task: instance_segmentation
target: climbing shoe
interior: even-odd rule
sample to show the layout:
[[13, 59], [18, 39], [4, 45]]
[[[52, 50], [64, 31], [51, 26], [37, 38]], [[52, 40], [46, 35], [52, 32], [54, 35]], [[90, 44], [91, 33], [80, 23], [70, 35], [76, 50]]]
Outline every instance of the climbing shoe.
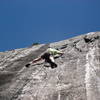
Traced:
[[31, 64], [26, 64], [25, 66], [28, 68]]

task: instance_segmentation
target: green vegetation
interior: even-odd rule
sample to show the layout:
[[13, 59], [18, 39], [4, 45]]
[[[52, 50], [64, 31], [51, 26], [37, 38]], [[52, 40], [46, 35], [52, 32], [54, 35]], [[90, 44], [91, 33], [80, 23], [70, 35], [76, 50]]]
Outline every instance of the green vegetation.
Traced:
[[39, 45], [41, 43], [36, 43], [38, 42], [34, 43], [33, 42], [32, 46]]

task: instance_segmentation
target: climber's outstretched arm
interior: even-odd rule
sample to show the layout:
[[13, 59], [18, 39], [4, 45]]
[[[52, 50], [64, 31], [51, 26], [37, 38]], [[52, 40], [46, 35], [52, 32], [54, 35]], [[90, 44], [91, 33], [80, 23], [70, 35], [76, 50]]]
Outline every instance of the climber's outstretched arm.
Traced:
[[63, 52], [58, 52], [58, 54], [63, 55], [65, 53]]

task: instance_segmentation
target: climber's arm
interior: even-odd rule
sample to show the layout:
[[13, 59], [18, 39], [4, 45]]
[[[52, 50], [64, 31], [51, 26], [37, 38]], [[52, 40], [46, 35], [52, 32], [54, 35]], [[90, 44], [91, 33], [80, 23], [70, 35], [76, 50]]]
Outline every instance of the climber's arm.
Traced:
[[60, 51], [57, 53], [63, 55], [65, 53]]
[[55, 50], [55, 54], [58, 54], [63, 55], [64, 53], [64, 52], [57, 50]]

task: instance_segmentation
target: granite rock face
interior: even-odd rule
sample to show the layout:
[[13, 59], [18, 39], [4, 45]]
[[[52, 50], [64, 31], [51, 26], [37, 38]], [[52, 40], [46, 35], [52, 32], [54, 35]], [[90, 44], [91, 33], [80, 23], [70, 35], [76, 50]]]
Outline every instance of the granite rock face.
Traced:
[[[49, 44], [46, 44], [38, 45], [26, 48], [13, 50], [12, 51], [0, 52], [0, 100], [100, 100], [100, 32], [93, 32], [73, 38], [66, 40]], [[38, 63], [32, 65], [28, 68], [25, 67], [25, 63], [26, 64], [36, 58], [44, 52], [48, 47], [51, 47], [56, 48], [64, 52], [64, 55], [60, 57], [55, 59], [55, 61], [58, 65], [58, 67], [53, 69], [50, 67], [46, 67], [44, 62], [43, 61], [39, 61]]]

